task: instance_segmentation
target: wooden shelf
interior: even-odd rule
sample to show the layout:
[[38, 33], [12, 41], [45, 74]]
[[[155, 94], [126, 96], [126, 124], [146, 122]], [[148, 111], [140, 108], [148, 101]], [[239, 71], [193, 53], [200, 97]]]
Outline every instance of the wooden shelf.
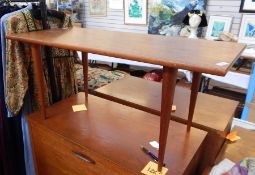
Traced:
[[[33, 44], [52, 46], [60, 48], [76, 50], [91, 53], [137, 61], [154, 64], [170, 67], [217, 75], [225, 75], [236, 59], [238, 59], [241, 53], [245, 49], [245, 45], [231, 42], [225, 42], [211, 41], [200, 39], [195, 40], [181, 37], [170, 37], [145, 34], [139, 34], [123, 32], [101, 30], [95, 29], [74, 28], [72, 29], [58, 29], [8, 35], [7, 38], [10, 39]], [[225, 62], [230, 64], [224, 66], [219, 66], [215, 64]]]
[[[158, 140], [159, 132], [159, 117], [154, 115], [91, 95], [90, 94], [87, 106], [88, 110], [81, 112], [72, 112], [72, 105], [84, 103], [84, 93], [80, 93], [51, 106], [46, 111], [50, 115], [48, 119], [42, 120], [39, 112], [29, 115], [28, 119], [33, 131], [34, 140], [41, 140], [37, 137], [42, 137], [43, 144], [47, 141], [47, 137], [35, 134], [38, 127], [42, 130], [46, 129], [71, 142], [99, 156], [103, 156], [103, 158], [111, 162], [113, 166], [117, 165], [135, 174], [140, 174], [140, 172], [151, 159], [151, 158], [142, 151], [140, 147], [142, 145], [146, 146], [156, 154], [158, 152], [149, 145], [149, 141]], [[166, 149], [166, 158], [165, 160], [166, 166], [169, 170], [168, 175], [172, 175], [193, 174], [200, 157], [202, 149], [207, 132], [198, 129], [192, 128], [188, 134], [186, 131], [186, 126], [175, 122], [171, 122], [169, 127], [170, 129], [168, 133], [169, 137]], [[43, 161], [41, 157], [37, 158], [41, 161], [37, 161], [39, 174], [44, 174], [48, 171], [46, 167], [47, 161]], [[40, 152], [42, 157], [44, 149], [34, 150]], [[39, 143], [35, 143], [36, 147], [40, 147]], [[58, 165], [62, 163], [55, 162]], [[48, 169], [52, 169], [49, 165]], [[61, 168], [65, 171], [65, 167]]]
[[[107, 85], [97, 89], [92, 93], [96, 95], [128, 106], [130, 106], [156, 115], [160, 115], [160, 111], [161, 91], [162, 84], [157, 82], [145, 80], [143, 79], [129, 76], [125, 78], [111, 83]], [[192, 126], [207, 131], [212, 131], [221, 134], [225, 132], [232, 120], [234, 112], [239, 102], [231, 100], [206, 94], [202, 93], [198, 93], [198, 97], [193, 119]], [[188, 114], [190, 93], [189, 89], [176, 86], [174, 100], [173, 104], [177, 106], [177, 110], [172, 113], [172, 119], [179, 122], [187, 123], [188, 117], [187, 119]]]

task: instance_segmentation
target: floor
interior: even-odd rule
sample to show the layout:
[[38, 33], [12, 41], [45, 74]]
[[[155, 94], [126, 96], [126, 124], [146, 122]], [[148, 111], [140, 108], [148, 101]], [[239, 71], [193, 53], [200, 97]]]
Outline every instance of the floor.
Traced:
[[253, 107], [254, 108], [250, 108], [250, 113], [248, 119], [249, 122], [255, 123], [255, 108]]

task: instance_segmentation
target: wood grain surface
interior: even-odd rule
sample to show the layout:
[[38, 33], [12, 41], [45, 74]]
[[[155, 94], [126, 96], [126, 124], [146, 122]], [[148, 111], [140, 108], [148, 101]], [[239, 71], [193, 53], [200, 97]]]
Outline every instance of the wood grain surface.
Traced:
[[[42, 45], [53, 46], [61, 48], [74, 50], [97, 54], [132, 60], [170, 67], [218, 75], [225, 75], [229, 69], [245, 48], [244, 44], [225, 42], [211, 41], [200, 39], [197, 40], [179, 37], [170, 37], [154, 35], [129, 33], [125, 32], [107, 31], [95, 29], [90, 29], [74, 28], [72, 29], [58, 29], [16, 34], [12, 34], [7, 36], [8, 39], [16, 40], [28, 43], [32, 43]], [[226, 62], [229, 65], [221, 66], [215, 65], [222, 62]]]
[[[148, 113], [113, 102], [95, 96], [89, 95], [88, 110], [74, 113], [72, 110], [72, 105], [84, 103], [85, 93], [80, 93], [51, 106], [47, 110], [47, 114], [50, 114], [46, 120], [41, 120], [39, 112], [31, 114], [28, 118], [29, 123], [33, 125], [31, 133], [33, 133], [33, 127], [38, 128], [40, 127], [55, 133], [60, 137], [83, 148], [85, 153], [93, 159], [93, 153], [103, 158], [136, 174], [140, 174], [140, 172], [151, 159], [151, 158], [142, 151], [140, 146], [144, 145], [157, 155], [157, 150], [150, 146], [148, 142], [155, 140], [157, 141], [159, 137], [159, 117]], [[182, 124], [171, 121], [169, 128], [165, 159], [166, 166], [169, 170], [168, 175], [190, 174], [194, 173], [194, 169], [199, 161], [197, 155], [201, 155], [201, 151], [207, 132], [198, 129], [192, 128], [190, 132], [186, 132], [186, 126]], [[47, 137], [39, 137], [35, 133], [33, 136], [34, 143], [40, 143], [43, 141], [35, 141], [39, 139], [47, 141]], [[47, 148], [51, 149], [62, 149], [61, 146], [55, 146], [60, 144], [55, 143]], [[48, 150], [39, 149], [35, 153], [42, 155], [44, 150], [49, 154]], [[58, 164], [57, 159], [53, 157], [51, 160]], [[63, 145], [63, 149], [67, 146]], [[42, 145], [41, 148], [46, 147]], [[41, 161], [37, 159], [38, 163]]]
[[163, 67], [163, 74], [162, 91], [161, 106], [160, 123], [160, 127], [159, 146], [159, 150], [158, 159], [159, 157], [158, 164], [158, 171], [161, 172], [163, 167], [165, 154], [166, 146], [168, 135], [169, 124], [170, 122], [173, 102], [174, 98], [176, 82], [177, 74], [178, 70], [173, 68]]
[[245, 129], [240, 127], [235, 126], [232, 131], [237, 131], [237, 135], [241, 137], [241, 139], [235, 142], [231, 142], [229, 141], [225, 143], [220, 153], [217, 158], [215, 163], [217, 164], [221, 161], [226, 158], [236, 163], [237, 163], [247, 157], [255, 157], [255, 153], [254, 149], [255, 147], [255, 143], [254, 141], [255, 135], [254, 131]]
[[41, 46], [37, 45], [31, 45], [31, 50], [33, 62], [34, 62], [33, 67], [35, 74], [36, 80], [37, 80], [36, 84], [38, 88], [39, 94], [38, 92], [38, 97], [40, 106], [41, 116], [42, 118], [46, 118], [47, 114], [46, 116], [45, 101], [45, 91], [43, 82], [43, 72], [41, 56]]
[[194, 112], [196, 105], [197, 98], [200, 85], [201, 80], [201, 76], [202, 74], [197, 72], [193, 72], [193, 76], [192, 81], [190, 97], [189, 110], [188, 116], [187, 131], [189, 131], [192, 125], [193, 118], [194, 114]]
[[[146, 80], [139, 78], [130, 76], [107, 85], [100, 88], [95, 91], [95, 95], [127, 105], [135, 108], [155, 114], [160, 116], [161, 102], [161, 83]], [[223, 132], [231, 121], [235, 110], [239, 102], [231, 100], [206, 94], [202, 93], [198, 93], [197, 102], [192, 123], [192, 126], [208, 131], [213, 131], [219, 133], [219, 134]], [[182, 87], [176, 86], [174, 100], [173, 104], [177, 106], [177, 110], [172, 113], [172, 119], [179, 122], [187, 123], [188, 116], [189, 110], [189, 106], [190, 90]]]

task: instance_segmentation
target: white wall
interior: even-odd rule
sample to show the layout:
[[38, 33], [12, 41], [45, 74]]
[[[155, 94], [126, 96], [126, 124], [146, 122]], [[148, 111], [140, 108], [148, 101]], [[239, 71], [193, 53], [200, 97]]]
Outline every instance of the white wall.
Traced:
[[[88, 9], [89, 0], [84, 0], [85, 2], [85, 14], [83, 22], [84, 26], [88, 28], [100, 28], [110, 30], [123, 31], [132, 32], [143, 33], [147, 33], [147, 26], [143, 26], [127, 25], [124, 24], [124, 14], [123, 10], [116, 10], [108, 9], [107, 16], [108, 17], [93, 17], [89, 16]], [[231, 32], [236, 35], [238, 35], [240, 25], [242, 16], [243, 15], [239, 13], [239, 9], [241, 1], [242, 0], [208, 0], [207, 3], [206, 12], [207, 10], [207, 16], [214, 15], [222, 15], [235, 17], [234, 18]], [[147, 0], [149, 1], [149, 5], [154, 1], [152, 0]]]

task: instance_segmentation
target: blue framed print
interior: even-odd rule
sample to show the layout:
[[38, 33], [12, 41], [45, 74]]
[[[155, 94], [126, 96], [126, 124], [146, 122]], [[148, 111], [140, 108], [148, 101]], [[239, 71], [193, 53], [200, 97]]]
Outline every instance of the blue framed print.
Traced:
[[210, 40], [214, 40], [218, 39], [221, 33], [224, 32], [230, 32], [231, 27], [233, 18], [229, 16], [210, 16], [209, 24], [208, 25], [206, 35], [206, 39]]
[[248, 44], [255, 44], [255, 15], [243, 15], [242, 21], [239, 34], [238, 42]]

